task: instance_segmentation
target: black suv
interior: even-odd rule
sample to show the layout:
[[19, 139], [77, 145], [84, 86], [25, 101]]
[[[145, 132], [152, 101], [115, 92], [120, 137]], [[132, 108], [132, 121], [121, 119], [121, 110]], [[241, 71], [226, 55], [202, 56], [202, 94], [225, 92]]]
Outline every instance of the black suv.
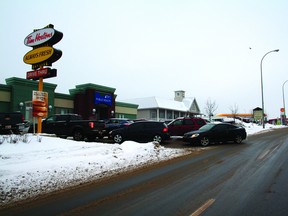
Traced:
[[0, 113], [0, 134], [18, 134], [24, 132], [24, 130], [26, 126], [24, 120], [23, 114], [22, 114], [19, 112], [15, 112], [13, 113]]
[[162, 122], [152, 121], [138, 121], [140, 122], [135, 122], [125, 127], [120, 128], [114, 130], [109, 133], [110, 138], [112, 138], [114, 142], [119, 143], [121, 143], [127, 140], [136, 141], [155, 141], [160, 143], [170, 138], [170, 136], [168, 132], [168, 128], [166, 124]]

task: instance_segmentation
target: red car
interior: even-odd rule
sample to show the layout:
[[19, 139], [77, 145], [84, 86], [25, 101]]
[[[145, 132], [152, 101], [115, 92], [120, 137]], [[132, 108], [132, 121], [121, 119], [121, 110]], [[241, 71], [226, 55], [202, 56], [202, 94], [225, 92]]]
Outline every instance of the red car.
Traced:
[[171, 136], [182, 136], [186, 133], [192, 131], [197, 130], [201, 127], [206, 124], [206, 121], [204, 119], [200, 118], [181, 117], [174, 120], [168, 124], [169, 132]]

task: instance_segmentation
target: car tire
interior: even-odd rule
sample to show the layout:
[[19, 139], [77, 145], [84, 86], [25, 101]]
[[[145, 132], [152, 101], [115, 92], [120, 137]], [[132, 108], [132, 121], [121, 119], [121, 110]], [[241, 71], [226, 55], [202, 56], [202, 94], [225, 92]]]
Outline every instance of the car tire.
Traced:
[[73, 134], [73, 139], [76, 141], [83, 141], [84, 139], [84, 135], [82, 131], [80, 130], [75, 130]]
[[89, 142], [92, 142], [96, 140], [96, 136], [88, 136], [87, 139]]
[[201, 146], [205, 147], [209, 145], [210, 143], [210, 141], [208, 137], [203, 137], [202, 139], [201, 137], [200, 144]]
[[67, 136], [65, 135], [55, 135], [58, 137], [63, 139], [67, 139]]
[[116, 143], [121, 144], [124, 140], [122, 135], [120, 134], [115, 134], [113, 137], [113, 141]]
[[153, 138], [153, 142], [163, 143], [162, 142], [162, 137], [159, 135], [155, 135]]
[[237, 135], [234, 140], [235, 143], [240, 144], [241, 144], [243, 140], [241, 136], [239, 135]]

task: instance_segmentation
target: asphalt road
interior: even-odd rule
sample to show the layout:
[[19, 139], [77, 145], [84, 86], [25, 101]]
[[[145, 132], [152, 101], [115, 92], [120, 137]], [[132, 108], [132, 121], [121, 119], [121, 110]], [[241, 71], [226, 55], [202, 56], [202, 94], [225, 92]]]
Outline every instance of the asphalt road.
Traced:
[[288, 128], [251, 136], [242, 144], [229, 143], [210, 146], [204, 150], [200, 147], [191, 147], [177, 143], [167, 144], [167, 147], [182, 147], [191, 150], [191, 154], [171, 161], [148, 167], [129, 173], [78, 188], [69, 190], [11, 208], [1, 212], [0, 215], [118, 215], [135, 215], [164, 216], [174, 215], [186, 216], [206, 215], [210, 216], [219, 215], [242, 215], [288, 215]]

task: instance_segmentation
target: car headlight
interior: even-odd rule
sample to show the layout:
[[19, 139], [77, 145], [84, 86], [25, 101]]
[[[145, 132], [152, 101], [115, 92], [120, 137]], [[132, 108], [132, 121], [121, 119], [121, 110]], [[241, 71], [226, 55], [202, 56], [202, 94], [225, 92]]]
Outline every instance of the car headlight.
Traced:
[[195, 138], [199, 136], [199, 134], [193, 134], [192, 133], [191, 138]]

